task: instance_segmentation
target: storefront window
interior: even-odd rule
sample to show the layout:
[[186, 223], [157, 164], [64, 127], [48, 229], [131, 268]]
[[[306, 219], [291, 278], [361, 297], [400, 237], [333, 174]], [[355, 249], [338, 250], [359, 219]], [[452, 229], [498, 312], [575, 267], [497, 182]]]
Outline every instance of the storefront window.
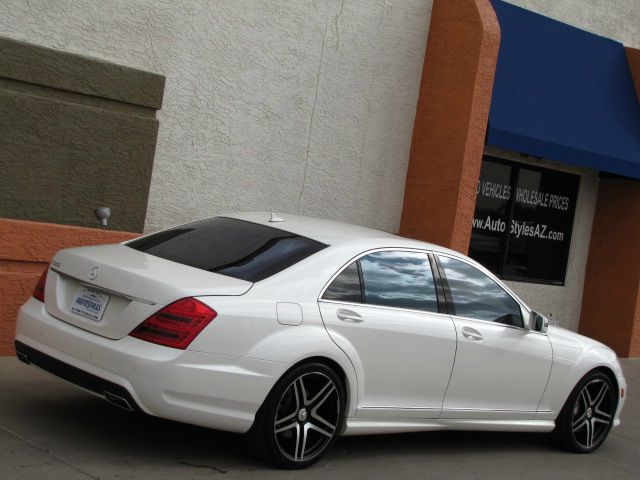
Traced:
[[485, 155], [477, 191], [477, 200], [470, 247], [470, 256], [503, 279], [564, 285], [576, 201], [579, 185], [579, 176], [567, 173], [509, 162]]

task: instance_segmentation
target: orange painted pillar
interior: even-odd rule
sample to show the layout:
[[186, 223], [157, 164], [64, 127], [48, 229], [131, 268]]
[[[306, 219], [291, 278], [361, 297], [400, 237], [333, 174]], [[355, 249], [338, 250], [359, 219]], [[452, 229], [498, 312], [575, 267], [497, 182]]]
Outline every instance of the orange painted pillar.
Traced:
[[[640, 180], [606, 178], [601, 180], [593, 226], [584, 287], [579, 332], [599, 340], [614, 349], [620, 357], [640, 357], [640, 223], [636, 219], [640, 218]], [[640, 50], [626, 47], [625, 51], [631, 75], [640, 101]]]
[[58, 250], [78, 246], [120, 242], [141, 235], [133, 233], [71, 226], [0, 218], [0, 355], [14, 355], [13, 344], [16, 318], [19, 307], [30, 297], [37, 281], [47, 264]]
[[485, 141], [485, 137], [500, 40], [500, 30], [497, 18], [489, 0], [434, 0], [412, 141], [400, 230], [401, 235], [432, 242], [452, 248], [464, 253], [468, 251], [475, 205], [477, 187]]
[[601, 179], [599, 192], [593, 226], [588, 260], [586, 272], [579, 332], [607, 344], [621, 357], [640, 357], [640, 223], [636, 219], [640, 219], [640, 181], [628, 179]]
[[627, 60], [634, 84], [638, 99], [640, 102], [640, 50], [633, 48], [629, 47], [625, 47], [625, 51]]
[[640, 218], [640, 182], [636, 180], [616, 179], [602, 179], [591, 235], [582, 303], [579, 332], [602, 342], [614, 349], [620, 357], [640, 357], [640, 223], [636, 219]]

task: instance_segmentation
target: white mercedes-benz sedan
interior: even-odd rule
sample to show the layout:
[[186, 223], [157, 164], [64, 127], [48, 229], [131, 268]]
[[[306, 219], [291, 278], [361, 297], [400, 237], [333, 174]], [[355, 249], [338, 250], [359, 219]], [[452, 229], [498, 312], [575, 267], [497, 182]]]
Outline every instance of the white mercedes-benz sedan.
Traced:
[[246, 434], [249, 446], [270, 461], [285, 468], [301, 468], [316, 462], [340, 435], [373, 434], [450, 429], [549, 432], [567, 449], [583, 453], [597, 449], [618, 422], [627, 386], [615, 353], [601, 343], [560, 328], [549, 326], [545, 317], [533, 311], [488, 270], [458, 252], [371, 229], [299, 216], [244, 212], [205, 219], [118, 244], [67, 249], [57, 253], [18, 316], [15, 347], [19, 358], [124, 408], [187, 423]]

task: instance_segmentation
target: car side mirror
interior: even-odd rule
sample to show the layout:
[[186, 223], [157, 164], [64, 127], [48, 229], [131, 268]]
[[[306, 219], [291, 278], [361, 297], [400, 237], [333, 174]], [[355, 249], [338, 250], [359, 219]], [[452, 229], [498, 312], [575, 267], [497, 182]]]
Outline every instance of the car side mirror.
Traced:
[[541, 314], [535, 311], [531, 311], [529, 317], [529, 329], [537, 332], [544, 333], [548, 330], [549, 322], [548, 318]]

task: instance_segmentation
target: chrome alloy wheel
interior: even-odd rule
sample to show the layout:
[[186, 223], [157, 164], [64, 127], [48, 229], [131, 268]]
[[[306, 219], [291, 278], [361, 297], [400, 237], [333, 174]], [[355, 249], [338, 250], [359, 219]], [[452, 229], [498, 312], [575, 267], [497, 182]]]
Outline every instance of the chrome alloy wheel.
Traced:
[[613, 394], [608, 383], [600, 379], [596, 378], [587, 383], [582, 389], [578, 395], [572, 410], [571, 425], [573, 436], [576, 442], [585, 450], [590, 450], [599, 445], [607, 435], [613, 419], [613, 411], [614, 405]]
[[277, 446], [283, 455], [294, 462], [305, 462], [324, 452], [336, 433], [341, 416], [341, 403], [338, 389], [333, 380], [323, 373], [317, 372], [309, 372], [301, 375], [294, 379], [285, 390], [278, 404], [273, 427]]

